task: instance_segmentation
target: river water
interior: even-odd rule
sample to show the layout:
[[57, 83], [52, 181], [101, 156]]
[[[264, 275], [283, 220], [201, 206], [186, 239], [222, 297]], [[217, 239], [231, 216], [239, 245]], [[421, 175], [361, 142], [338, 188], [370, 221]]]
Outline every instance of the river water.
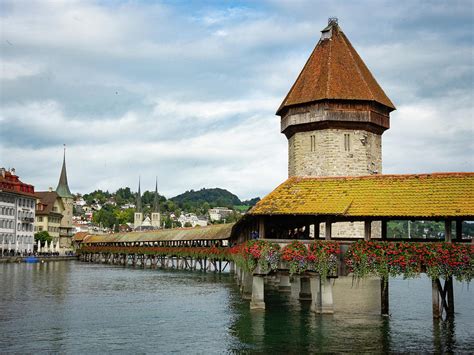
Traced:
[[206, 274], [185, 271], [137, 269], [69, 261], [40, 264], [0, 264], [0, 353], [111, 353], [255, 353], [386, 352], [474, 352], [474, 290], [463, 284], [455, 283], [456, 314], [454, 322], [433, 322], [431, 314], [431, 282], [426, 278], [407, 280], [395, 279], [390, 281], [390, 318], [356, 313], [319, 316], [309, 311], [310, 303], [297, 301], [272, 289], [266, 290], [266, 311], [250, 311], [248, 301], [242, 300], [237, 287], [229, 274]]

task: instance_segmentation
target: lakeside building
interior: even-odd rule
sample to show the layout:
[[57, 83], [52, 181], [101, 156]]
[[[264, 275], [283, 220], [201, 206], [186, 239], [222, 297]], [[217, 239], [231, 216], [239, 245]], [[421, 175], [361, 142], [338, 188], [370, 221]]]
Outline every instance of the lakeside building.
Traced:
[[[390, 112], [395, 110], [395, 106], [387, 96], [340, 28], [336, 18], [330, 18], [327, 25], [322, 31], [321, 37], [295, 82], [281, 104], [276, 113], [281, 119], [281, 132], [288, 138], [288, 177], [317, 177], [374, 175], [382, 173], [382, 135], [390, 126]], [[364, 224], [357, 223], [335, 223], [332, 227], [332, 235], [336, 237], [364, 237]], [[381, 226], [379, 222], [373, 222], [371, 227], [374, 235], [380, 235]], [[319, 233], [325, 234], [325, 226], [321, 225]], [[312, 225], [312, 234], [318, 234]]]
[[73, 225], [73, 211], [74, 197], [69, 189], [67, 176], [65, 154], [65, 149], [64, 151], [62, 167], [58, 184], [54, 192], [51, 187], [48, 191], [40, 191], [36, 193], [38, 200], [36, 210], [37, 214], [36, 223], [36, 231], [46, 230], [52, 236], [55, 243], [59, 242], [60, 249], [70, 249], [72, 245], [72, 238], [75, 229]]
[[23, 183], [15, 173], [15, 169], [7, 170], [1, 167], [0, 184], [0, 231], [1, 255], [33, 252], [34, 242], [35, 198], [34, 186], [29, 184]]
[[36, 193], [37, 198], [36, 211], [35, 232], [47, 231], [52, 238], [52, 242], [56, 245], [60, 238], [60, 232], [61, 222], [65, 208], [64, 203], [57, 193], [51, 189], [48, 191], [42, 191]]

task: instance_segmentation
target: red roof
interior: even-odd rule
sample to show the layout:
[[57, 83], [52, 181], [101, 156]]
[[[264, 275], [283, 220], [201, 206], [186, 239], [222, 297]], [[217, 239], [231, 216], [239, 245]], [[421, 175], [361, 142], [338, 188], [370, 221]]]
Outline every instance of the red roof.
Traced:
[[304, 104], [322, 100], [352, 100], [375, 101], [394, 111], [395, 107], [386, 95], [340, 28], [336, 23], [331, 23], [323, 32], [323, 36], [316, 46], [291, 89], [278, 110], [276, 114], [281, 115], [283, 109], [290, 106]]
[[23, 195], [31, 197], [35, 197], [34, 193], [34, 186], [29, 184], [24, 183], [20, 181], [18, 176], [14, 174], [14, 171], [8, 171], [2, 168], [2, 172], [0, 175], [0, 190], [2, 191], [14, 193]]

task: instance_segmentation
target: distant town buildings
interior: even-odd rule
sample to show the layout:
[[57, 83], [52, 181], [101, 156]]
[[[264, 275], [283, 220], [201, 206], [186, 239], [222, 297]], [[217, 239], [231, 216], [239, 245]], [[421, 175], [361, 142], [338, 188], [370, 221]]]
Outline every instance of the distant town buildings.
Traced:
[[192, 213], [182, 213], [178, 219], [182, 227], [191, 226], [191, 227], [202, 226], [206, 226], [209, 224], [208, 223], [207, 219], [203, 218], [199, 218], [196, 214]]
[[35, 200], [34, 186], [21, 182], [14, 169], [8, 170], [1, 168], [0, 181], [0, 231], [1, 255], [8, 255], [33, 252], [34, 240]]
[[149, 215], [144, 218], [142, 206], [140, 179], [139, 180], [138, 192], [136, 204], [136, 209], [134, 215], [134, 219], [133, 230], [154, 230], [160, 228], [161, 217], [159, 209], [159, 201], [157, 179], [156, 182], [153, 208], [151, 214], [151, 219]]
[[223, 220], [234, 212], [234, 211], [228, 208], [222, 207], [214, 207], [216, 208], [209, 209], [209, 217], [211, 221], [219, 221]]

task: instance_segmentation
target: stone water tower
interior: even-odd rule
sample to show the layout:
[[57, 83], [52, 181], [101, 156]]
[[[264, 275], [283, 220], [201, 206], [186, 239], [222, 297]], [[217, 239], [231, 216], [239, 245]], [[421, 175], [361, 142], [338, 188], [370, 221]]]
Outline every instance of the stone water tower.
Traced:
[[[276, 113], [281, 117], [281, 132], [285, 134], [288, 140], [288, 176], [358, 176], [382, 173], [382, 134], [390, 125], [390, 112], [396, 108], [376, 81], [339, 26], [336, 18], [330, 18], [327, 27], [323, 29], [321, 37], [298, 77]], [[363, 236], [363, 227], [333, 229], [334, 236]]]

